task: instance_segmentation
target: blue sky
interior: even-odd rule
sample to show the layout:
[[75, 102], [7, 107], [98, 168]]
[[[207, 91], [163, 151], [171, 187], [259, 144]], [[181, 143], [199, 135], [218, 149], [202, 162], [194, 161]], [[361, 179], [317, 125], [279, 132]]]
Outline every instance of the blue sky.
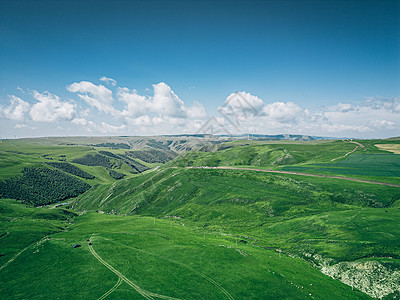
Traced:
[[[196, 132], [209, 117], [214, 115], [224, 120], [217, 108], [223, 106], [232, 93], [240, 91], [248, 104], [255, 104], [260, 111], [257, 115], [240, 119], [240, 131], [263, 133], [294, 133], [337, 136], [372, 137], [387, 137], [400, 134], [400, 33], [400, 1], [381, 0], [294, 1], [287, 0], [271, 1], [65, 1], [10, 1], [0, 0], [0, 135], [7, 137], [77, 134], [144, 134]], [[123, 98], [122, 88], [128, 88], [131, 96]], [[116, 84], [99, 79], [105, 77], [115, 79]], [[102, 92], [108, 93], [101, 86], [112, 92], [107, 99]], [[109, 109], [98, 109], [106, 101]], [[68, 86], [77, 83], [73, 92]], [[145, 97], [144, 103], [137, 96]]]

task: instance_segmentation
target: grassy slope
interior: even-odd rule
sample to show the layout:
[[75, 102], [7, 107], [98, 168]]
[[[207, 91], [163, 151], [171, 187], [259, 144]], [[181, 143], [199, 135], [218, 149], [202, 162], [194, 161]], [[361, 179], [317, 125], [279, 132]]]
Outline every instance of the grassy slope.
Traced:
[[[267, 168], [316, 174], [336, 175], [394, 183], [400, 183], [400, 160], [399, 156], [375, 147], [375, 144], [384, 143], [399, 143], [398, 141], [376, 140], [364, 140], [358, 141], [366, 148], [358, 148], [352, 155], [343, 156], [347, 153], [353, 151], [357, 144], [335, 140], [335, 141], [297, 142], [280, 141], [275, 143], [269, 142], [265, 143], [248, 141], [238, 141], [215, 146], [214, 152], [192, 152], [184, 154], [173, 163], [177, 166], [250, 166], [258, 168]], [[216, 152], [215, 149], [224, 149]]]
[[[90, 238], [98, 255], [127, 278], [144, 289], [151, 292], [183, 299], [222, 299], [227, 297], [223, 290], [236, 299], [247, 299], [310, 298], [311, 293], [316, 299], [363, 299], [367, 296], [347, 286], [324, 275], [302, 260], [282, 255], [281, 259], [277, 252], [239, 243], [237, 247], [233, 237], [216, 234], [208, 234], [204, 235], [178, 223], [166, 220], [155, 220], [151, 218], [130, 216], [126, 217], [89, 213], [76, 218], [75, 223], [68, 232], [53, 234], [50, 239], [27, 250], [0, 272], [2, 296], [8, 299], [37, 298], [82, 299], [99, 298], [116, 284], [118, 277], [98, 261], [90, 252], [85, 239]], [[114, 299], [143, 298], [126, 283], [122, 283], [108, 298]], [[83, 246], [75, 249], [70, 246], [80, 242]], [[41, 278], [36, 281], [31, 278]]]
[[[371, 256], [399, 256], [399, 220], [400, 195], [399, 188], [394, 188], [332, 179], [258, 173], [259, 172], [223, 170], [189, 170], [181, 168], [168, 168], [155, 171], [151, 170], [140, 176], [130, 174], [124, 164], [121, 169], [129, 177], [115, 182], [104, 167], [76, 166], [96, 176], [96, 180], [87, 180], [94, 187], [80, 197], [70, 206], [79, 210], [92, 209], [121, 214], [138, 214], [160, 217], [179, 216], [188, 227], [182, 227], [201, 238], [204, 230], [207, 236], [216, 235], [215, 245], [227, 243], [227, 237], [219, 234], [226, 232], [246, 241], [253, 258], [260, 257], [237, 271], [230, 269], [219, 275], [222, 280], [228, 280], [227, 287], [232, 283], [225, 275], [229, 273], [250, 276], [246, 284], [252, 288], [242, 289], [234, 297], [255, 297], [269, 292], [272, 298], [288, 295], [287, 287], [278, 282], [268, 285], [271, 280], [278, 278], [277, 269], [270, 274], [266, 271], [276, 259], [269, 261], [268, 266], [261, 263], [267, 260], [268, 253], [277, 254], [258, 247], [277, 247], [320, 265], [319, 254], [325, 259], [333, 258], [335, 262]], [[175, 244], [169, 251], [166, 243], [161, 243], [159, 249], [169, 259], [163, 268], [153, 254], [146, 255], [144, 251], [155, 250], [148, 244], [140, 243], [127, 233], [135, 217], [116, 217], [91, 214], [77, 218], [77, 226], [70, 232], [61, 234], [60, 240], [51, 239], [40, 245], [43, 249], [31, 245], [18, 258], [24, 263], [6, 266], [6, 278], [11, 278], [6, 287], [7, 293], [29, 298], [30, 293], [48, 293], [49, 297], [61, 289], [66, 294], [73, 294], [80, 298], [92, 297], [93, 290], [101, 291], [97, 298], [104, 293], [103, 286], [94, 280], [107, 280], [109, 290], [116, 282], [117, 277], [97, 261], [90, 260], [91, 254], [83, 247], [74, 252], [73, 257], [62, 240], [72, 243], [82, 242], [83, 237], [89, 233], [100, 233], [94, 237], [96, 252], [109, 262], [113, 262], [135, 279], [137, 272], [129, 262], [133, 248], [138, 247], [140, 255], [135, 256], [139, 261], [143, 258], [143, 274], [147, 274], [147, 266], [161, 268], [168, 273], [172, 268], [171, 259], [176, 260], [172, 253], [178, 249]], [[232, 143], [235, 147], [215, 152], [197, 152], [184, 154], [173, 163], [178, 166], [231, 165], [251, 165], [263, 168], [279, 168], [286, 165], [302, 166], [325, 163], [354, 149], [355, 144], [326, 141], [307, 143], [294, 142], [254, 143], [250, 146], [243, 146], [243, 142], [237, 141]], [[97, 151], [92, 147], [70, 146], [58, 146], [39, 144], [32, 145], [24, 141], [9, 141], [0, 146], [1, 178], [18, 174], [24, 166], [38, 162], [50, 161], [41, 156], [46, 153], [56, 161], [65, 154], [67, 161]], [[20, 236], [15, 235], [17, 241], [7, 240], [12, 235], [2, 238], [16, 245], [8, 254], [16, 253], [42, 236], [60, 230], [62, 220], [47, 223], [36, 231], [35, 223], [25, 216], [21, 221], [28, 220], [26, 224], [21, 223]], [[37, 267], [39, 264], [56, 266], [57, 274], [77, 274], [68, 285], [64, 281], [54, 283], [55, 274], [51, 268], [47, 268], [44, 283], [36, 288], [15, 274]], [[179, 232], [188, 242], [187, 255], [181, 263], [194, 264], [193, 257], [212, 257], [224, 261], [226, 252], [206, 254], [204, 248], [193, 250], [187, 234]], [[146, 290], [163, 293], [168, 290], [164, 272], [159, 273], [161, 283], [153, 285], [146, 276], [154, 278], [154, 270], [143, 277]], [[294, 267], [290, 269], [293, 274], [307, 274], [304, 279], [311, 278], [314, 271], [330, 281], [303, 261], [304, 266], [294, 263], [292, 259], [284, 255]], [[123, 298], [132, 294], [132, 289], [124, 282], [110, 297]], [[340, 298], [341, 283], [334, 281], [338, 286], [327, 289], [328, 293], [318, 292], [320, 299], [332, 294]], [[368, 153], [388, 153], [374, 147], [375, 141], [365, 143]], [[143, 223], [144, 236], [148, 237], [152, 219], [138, 218], [147, 221]], [[179, 273], [176, 282], [188, 281], [188, 290], [202, 280], [179, 279]], [[195, 289], [204, 298], [218, 298], [218, 291], [202, 294]], [[379, 176], [380, 181], [398, 182], [398, 177]], [[21, 238], [23, 233], [33, 232], [34, 239]], [[30, 260], [34, 251], [41, 258], [34, 262]], [[218, 270], [206, 269], [206, 274], [217, 274]], [[169, 221], [157, 220], [157, 224], [164, 224], [165, 230]], [[95, 288], [89, 290], [82, 288], [86, 283]], [[287, 276], [281, 272], [288, 266], [279, 265], [280, 274]], [[172, 295], [179, 295], [179, 291], [171, 289]], [[151, 238], [151, 245], [157, 245], [158, 241]], [[87, 262], [81, 265], [74, 264], [77, 260]], [[302, 298], [303, 294], [295, 294], [290, 297]], [[327, 282], [322, 282], [318, 285], [326, 288]], [[115, 257], [115, 249], [122, 252]], [[105, 149], [116, 153], [122, 151]], [[257, 284], [264, 285], [263, 291]], [[363, 176], [350, 174], [355, 177]]]
[[[93, 180], [84, 180], [91, 185], [100, 184], [108, 184], [116, 181], [109, 174], [106, 168], [98, 166], [95, 167], [78, 164], [71, 162], [73, 159], [82, 157], [87, 154], [95, 154], [99, 151], [105, 150], [117, 154], [121, 154], [125, 153], [126, 149], [110, 149], [101, 147], [97, 147], [74, 145], [54, 145], [54, 140], [50, 139], [47, 144], [45, 139], [41, 141], [29, 140], [13, 140], [3, 141], [0, 145], [0, 166], [1, 170], [0, 179], [3, 179], [18, 175], [20, 174], [24, 167], [40, 164], [49, 167], [44, 163], [49, 162], [56, 162], [64, 159], [68, 162], [89, 173], [97, 178]], [[124, 163], [120, 168], [114, 170], [124, 173], [128, 177], [136, 176], [130, 173], [130, 167]], [[148, 164], [138, 160], [141, 163], [151, 168], [159, 164]], [[110, 158], [111, 162], [117, 163], [117, 160]]]
[[63, 230], [70, 225], [69, 220], [76, 214], [69, 211], [61, 209], [46, 209], [40, 210], [30, 206], [19, 204], [17, 201], [9, 199], [0, 199], [0, 266], [4, 264], [11, 259], [18, 253], [30, 245], [37, 242], [45, 236]]
[[[227, 231], [239, 235], [252, 235], [263, 246], [281, 247], [298, 251], [315, 251], [338, 260], [354, 259], [373, 254], [400, 256], [400, 229], [395, 225], [400, 223], [400, 189], [396, 187], [389, 187], [364, 183], [344, 182], [338, 179], [308, 178], [293, 175], [287, 176], [237, 170], [183, 169], [168, 169], [137, 178], [119, 182], [107, 190], [81, 196], [75, 204], [75, 208], [99, 209], [121, 214], [136, 213], [160, 217], [171, 216], [178, 216], [194, 226], [215, 230]], [[99, 205], [99, 195], [108, 195], [102, 197]]]

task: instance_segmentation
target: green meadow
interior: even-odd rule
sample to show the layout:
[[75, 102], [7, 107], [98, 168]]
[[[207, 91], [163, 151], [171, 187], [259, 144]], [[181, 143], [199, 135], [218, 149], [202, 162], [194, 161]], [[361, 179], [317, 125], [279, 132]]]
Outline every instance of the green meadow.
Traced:
[[[50, 239], [41, 240], [31, 245], [11, 263], [1, 270], [1, 281], [2, 297], [13, 299], [60, 298], [99, 299], [113, 288], [119, 281], [119, 274], [149, 294], [151, 298], [160, 298], [167, 297], [184, 299], [299, 298], [339, 298], [364, 299], [366, 295], [324, 275], [301, 259], [282, 255], [275, 251], [240, 243], [236, 245], [235, 237], [209, 232], [205, 234], [184, 226], [178, 222], [147, 217], [105, 215], [92, 212], [83, 214], [76, 218], [68, 230], [50, 235]], [[120, 285], [107, 296], [111, 299], [131, 299], [142, 298], [141, 294], [126, 281], [121, 280]], [[118, 273], [111, 272], [90, 250], [91, 246], [97, 255]], [[78, 248], [71, 247], [79, 242], [82, 246]], [[88, 245], [87, 238], [93, 245]]]
[[[0, 191], [9, 191], [11, 186], [19, 186], [30, 193], [31, 200], [16, 193], [15, 199], [0, 198], [0, 291], [3, 299], [106, 299], [338, 299], [378, 298], [395, 299], [400, 292], [400, 187], [384, 184], [400, 184], [399, 155], [377, 148], [376, 144], [399, 144], [397, 140], [355, 141], [364, 147], [352, 142], [320, 140], [310, 142], [233, 140], [228, 142], [200, 142], [194, 138], [120, 138], [58, 138], [3, 141], [0, 145]], [[90, 187], [71, 196], [59, 195], [48, 174], [66, 174], [72, 189], [83, 184]], [[318, 175], [313, 177], [297, 174], [271, 173], [245, 169], [288, 171]], [[26, 168], [52, 170], [27, 177], [21, 177]], [[349, 181], [353, 178], [372, 180], [381, 184]], [[38, 187], [45, 189], [47, 193], [38, 193]], [[214, 169], [220, 166], [236, 169]], [[325, 175], [339, 176], [343, 178], [330, 178]]]

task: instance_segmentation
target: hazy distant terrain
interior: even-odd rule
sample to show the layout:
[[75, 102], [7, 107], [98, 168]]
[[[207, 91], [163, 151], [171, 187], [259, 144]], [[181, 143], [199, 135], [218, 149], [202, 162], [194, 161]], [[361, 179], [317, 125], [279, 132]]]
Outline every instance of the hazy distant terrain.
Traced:
[[400, 157], [398, 153], [400, 139], [372, 140], [336, 140], [305, 136], [286, 135], [272, 136], [224, 136], [182, 135], [151, 137], [70, 137], [3, 140], [0, 147], [0, 289], [6, 299], [36, 298], [123, 299], [133, 298], [164, 299], [273, 299], [278, 298], [353, 299], [382, 298], [393, 299], [400, 296]]

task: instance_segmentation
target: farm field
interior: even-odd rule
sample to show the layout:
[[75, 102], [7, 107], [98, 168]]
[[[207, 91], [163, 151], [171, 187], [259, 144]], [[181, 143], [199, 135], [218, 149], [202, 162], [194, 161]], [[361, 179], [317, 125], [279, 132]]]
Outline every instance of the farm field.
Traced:
[[[398, 141], [388, 140], [318, 140], [309, 142], [297, 141], [218, 141], [214, 143], [168, 137], [159, 139], [97, 138], [92, 140], [81, 138], [61, 139], [9, 140], [0, 144], [0, 190], [4, 195], [0, 201], [0, 289], [6, 299], [45, 298], [114, 299], [256, 299], [307, 298], [322, 299], [395, 298], [400, 295], [400, 187], [399, 156], [376, 146], [382, 144], [398, 145]], [[52, 186], [50, 173], [65, 179], [78, 194], [60, 193], [60, 189]], [[30, 193], [30, 198], [8, 192], [17, 185]], [[284, 173], [280, 171], [306, 173], [317, 176]], [[377, 183], [346, 180], [351, 179], [376, 181]], [[78, 190], [83, 185], [88, 190]]]

